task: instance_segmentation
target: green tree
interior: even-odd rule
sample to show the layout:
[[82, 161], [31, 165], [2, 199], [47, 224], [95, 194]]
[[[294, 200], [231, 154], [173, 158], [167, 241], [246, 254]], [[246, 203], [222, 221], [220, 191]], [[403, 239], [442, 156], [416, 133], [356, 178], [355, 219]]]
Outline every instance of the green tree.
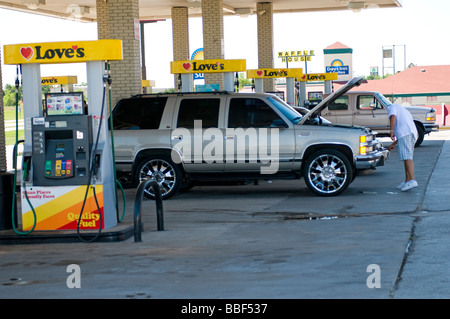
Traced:
[[246, 73], [244, 72], [239, 72], [238, 76], [239, 80], [239, 89], [242, 89], [244, 85], [251, 85], [252, 83], [252, 79], [249, 79], [245, 78]]
[[[8, 84], [6, 84], [3, 91], [3, 98], [4, 106], [15, 106], [16, 100], [16, 90], [15, 86]], [[19, 92], [18, 90], [19, 96], [19, 101], [23, 99], [23, 94], [22, 87], [19, 87]]]
[[44, 95], [46, 93], [50, 93], [50, 85], [42, 85], [42, 94]]

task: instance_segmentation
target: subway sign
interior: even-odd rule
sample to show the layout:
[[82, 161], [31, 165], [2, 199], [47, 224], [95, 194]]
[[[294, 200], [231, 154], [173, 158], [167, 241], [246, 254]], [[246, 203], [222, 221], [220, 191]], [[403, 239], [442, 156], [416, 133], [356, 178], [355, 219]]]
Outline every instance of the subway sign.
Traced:
[[195, 60], [175, 61], [171, 62], [171, 74], [202, 73], [212, 73], [235, 72], [241, 72], [246, 70], [246, 60], [236, 59], [229, 60], [221, 59], [210, 59], [206, 60]]
[[266, 68], [262, 68], [264, 69], [247, 70], [247, 78], [270, 78], [291, 77], [300, 77], [303, 75], [302, 68], [288, 68], [280, 69]]
[[95, 41], [81, 41], [61, 42], [41, 43], [6, 45], [4, 45], [4, 64], [16, 64], [37, 63], [41, 64], [60, 63], [72, 63], [103, 60], [122, 60], [122, 40], [99, 40]]

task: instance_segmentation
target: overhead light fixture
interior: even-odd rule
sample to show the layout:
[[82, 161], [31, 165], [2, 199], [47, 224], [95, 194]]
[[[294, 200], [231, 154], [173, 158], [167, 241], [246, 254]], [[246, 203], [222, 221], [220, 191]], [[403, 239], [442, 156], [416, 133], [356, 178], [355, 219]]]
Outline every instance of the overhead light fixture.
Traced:
[[365, 8], [365, 2], [349, 2], [348, 4], [348, 8], [352, 10], [354, 12], [360, 12], [361, 10], [361, 9]]
[[38, 9], [41, 5], [45, 5], [45, 0], [24, 0], [23, 2], [27, 7], [29, 9], [34, 10]]
[[66, 12], [70, 14], [73, 17], [78, 19], [81, 18], [90, 13], [90, 7], [84, 6], [79, 6], [75, 4], [71, 4], [66, 8]]
[[188, 5], [187, 5], [189, 9], [196, 10], [201, 10], [202, 5], [201, 2], [189, 1]]
[[241, 17], [247, 17], [253, 13], [253, 9], [251, 8], [236, 8], [235, 10], [235, 14], [240, 16]]
[[201, 9], [201, 0], [187, 0], [188, 4], [187, 5], [188, 8], [195, 11], [200, 11]]

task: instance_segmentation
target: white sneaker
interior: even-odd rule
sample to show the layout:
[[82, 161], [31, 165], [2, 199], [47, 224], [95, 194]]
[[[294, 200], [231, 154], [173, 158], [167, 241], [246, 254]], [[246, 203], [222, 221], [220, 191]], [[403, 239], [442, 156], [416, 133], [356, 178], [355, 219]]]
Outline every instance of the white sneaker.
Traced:
[[401, 188], [401, 191], [405, 191], [409, 190], [418, 186], [418, 184], [416, 180], [411, 180], [407, 182], [406, 182], [403, 188]]
[[403, 182], [401, 183], [397, 186], [395, 187], [400, 190], [406, 185], [406, 182]]

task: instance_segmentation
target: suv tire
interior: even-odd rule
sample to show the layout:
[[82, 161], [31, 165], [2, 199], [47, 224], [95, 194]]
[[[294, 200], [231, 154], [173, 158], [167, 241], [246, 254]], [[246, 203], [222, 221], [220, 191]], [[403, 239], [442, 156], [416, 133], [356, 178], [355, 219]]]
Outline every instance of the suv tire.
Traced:
[[347, 188], [353, 179], [353, 170], [350, 162], [346, 156], [337, 150], [329, 149], [325, 149], [316, 152], [308, 158], [303, 169], [303, 174], [307, 187], [316, 194], [322, 196], [331, 196], [338, 195]]
[[[146, 179], [155, 180], [160, 186], [161, 196], [163, 200], [171, 197], [179, 191], [182, 181], [182, 173], [180, 167], [172, 161], [169, 157], [162, 155], [153, 155], [145, 158], [137, 165], [134, 176], [137, 184]], [[155, 196], [150, 186], [144, 190], [144, 194], [147, 198], [155, 200]]]

